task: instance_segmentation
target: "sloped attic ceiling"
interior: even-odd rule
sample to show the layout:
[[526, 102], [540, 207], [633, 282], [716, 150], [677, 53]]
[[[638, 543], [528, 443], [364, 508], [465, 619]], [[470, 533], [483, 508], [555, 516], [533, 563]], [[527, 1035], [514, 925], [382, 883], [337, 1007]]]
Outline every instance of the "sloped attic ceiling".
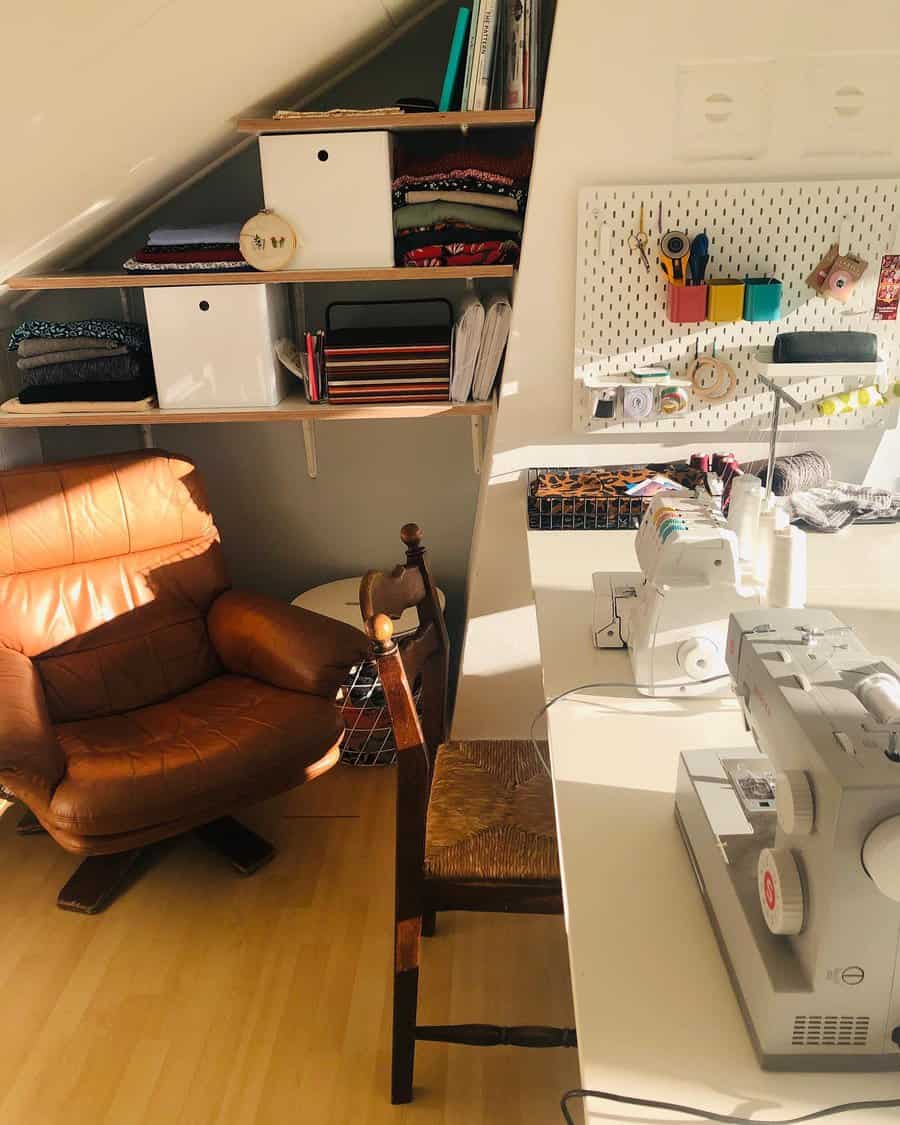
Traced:
[[7, 47], [0, 75], [0, 119], [6, 139], [4, 173], [0, 186], [0, 279], [37, 266], [70, 264], [79, 254], [240, 141], [232, 126], [235, 117], [292, 105], [374, 52], [435, 5], [433, 0], [150, 0], [29, 0], [5, 8], [3, 30]]

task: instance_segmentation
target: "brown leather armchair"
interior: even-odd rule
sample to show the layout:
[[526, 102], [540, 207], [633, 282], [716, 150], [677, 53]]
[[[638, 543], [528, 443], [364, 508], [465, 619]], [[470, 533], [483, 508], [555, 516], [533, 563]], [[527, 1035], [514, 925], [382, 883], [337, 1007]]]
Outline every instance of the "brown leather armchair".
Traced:
[[145, 845], [195, 829], [247, 874], [272, 856], [271, 846], [227, 815], [320, 775], [338, 761], [343, 729], [334, 694], [350, 667], [365, 656], [365, 639], [353, 628], [260, 595], [232, 591], [200, 476], [191, 460], [156, 450], [0, 472], [0, 785], [31, 809], [35, 829], [45, 828], [65, 849], [88, 857], [59, 894], [58, 905], [91, 913], [103, 908], [129, 877]]

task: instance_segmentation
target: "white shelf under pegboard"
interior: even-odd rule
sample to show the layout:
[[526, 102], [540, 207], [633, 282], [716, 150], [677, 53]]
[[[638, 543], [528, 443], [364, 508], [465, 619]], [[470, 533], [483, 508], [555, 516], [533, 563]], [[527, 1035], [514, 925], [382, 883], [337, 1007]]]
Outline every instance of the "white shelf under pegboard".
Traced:
[[[576, 433], [657, 433], [767, 429], [771, 416], [772, 394], [758, 383], [757, 351], [770, 347], [779, 331], [866, 331], [878, 335], [882, 379], [898, 379], [898, 342], [895, 322], [873, 322], [874, 298], [882, 254], [896, 251], [900, 215], [900, 180], [823, 182], [630, 185], [584, 188], [579, 194], [573, 416]], [[707, 278], [778, 277], [783, 283], [782, 318], [777, 322], [675, 324], [666, 318], [666, 285], [656, 261], [659, 214], [663, 231], [678, 229], [693, 235], [705, 229], [711, 242]], [[678, 414], [639, 421], [590, 417], [590, 388], [613, 388], [632, 367], [660, 363], [682, 379], [695, 355], [713, 352], [734, 367], [738, 379], [733, 397], [722, 403], [704, 403], [691, 396], [689, 408]], [[900, 399], [892, 398], [887, 408], [869, 408], [830, 418], [820, 417], [814, 404], [825, 396], [873, 381], [868, 372], [849, 373], [849, 364], [798, 377], [792, 394], [804, 404], [801, 412], [783, 414], [784, 429], [835, 429], [890, 428], [897, 425]], [[867, 259], [869, 267], [846, 306], [817, 296], [805, 281], [829, 246], [839, 240], [842, 249]], [[638, 228], [642, 202], [649, 238], [650, 272], [629, 245], [629, 238]]]

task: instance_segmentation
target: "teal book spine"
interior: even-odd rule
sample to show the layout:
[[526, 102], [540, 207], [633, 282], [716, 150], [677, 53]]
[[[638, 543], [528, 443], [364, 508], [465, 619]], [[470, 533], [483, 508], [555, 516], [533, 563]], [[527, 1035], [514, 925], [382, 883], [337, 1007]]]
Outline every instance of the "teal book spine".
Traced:
[[452, 41], [439, 104], [439, 111], [444, 112], [451, 111], [456, 108], [454, 96], [458, 86], [458, 81], [462, 56], [467, 40], [467, 35], [470, 13], [469, 8], [459, 8], [456, 24]]

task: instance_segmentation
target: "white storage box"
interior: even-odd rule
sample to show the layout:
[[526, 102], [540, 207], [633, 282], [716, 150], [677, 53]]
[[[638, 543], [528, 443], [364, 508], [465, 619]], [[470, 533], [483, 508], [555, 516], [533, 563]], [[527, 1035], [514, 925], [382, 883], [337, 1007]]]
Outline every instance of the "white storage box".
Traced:
[[320, 268], [389, 267], [395, 265], [391, 192], [390, 134], [374, 131], [353, 133], [272, 135], [259, 137], [265, 205], [291, 223], [299, 239], [296, 254], [286, 269]]
[[287, 334], [287, 295], [283, 287], [258, 284], [148, 288], [144, 292], [154, 367], [160, 407], [177, 409], [274, 406], [285, 397], [290, 377], [275, 356], [274, 341]]

